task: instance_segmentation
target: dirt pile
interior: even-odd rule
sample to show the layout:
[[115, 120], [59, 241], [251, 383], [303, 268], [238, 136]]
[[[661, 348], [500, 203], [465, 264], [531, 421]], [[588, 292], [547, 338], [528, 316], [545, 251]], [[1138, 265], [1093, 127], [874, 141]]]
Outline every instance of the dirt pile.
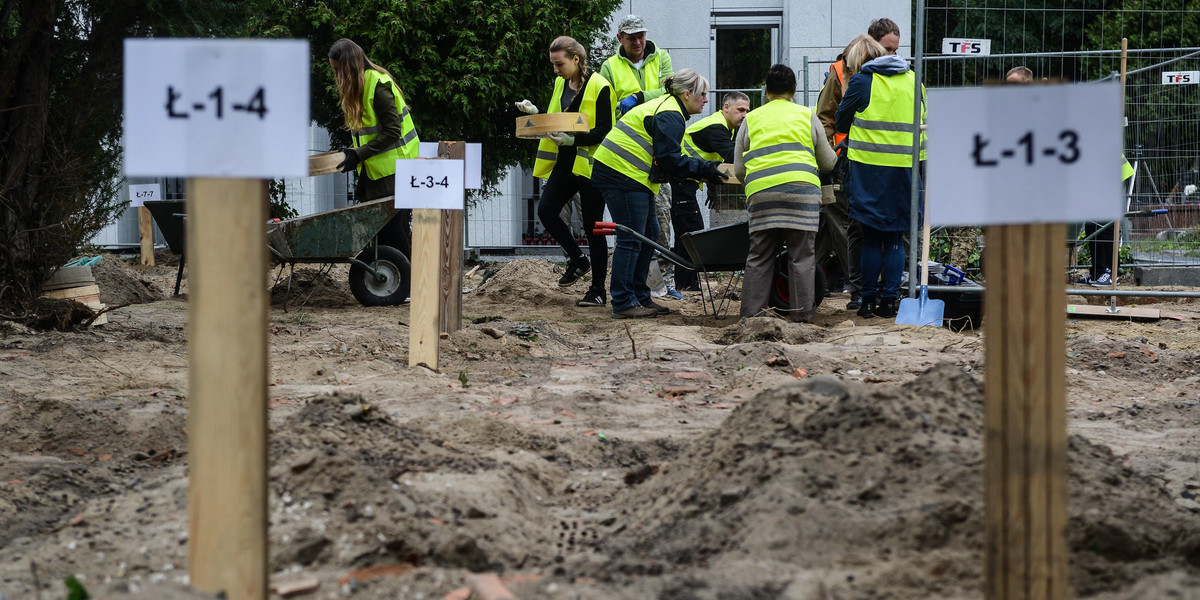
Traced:
[[350, 291], [347, 281], [347, 268], [343, 267], [339, 269], [331, 268], [312, 268], [284, 269], [274, 283], [270, 291], [271, 305], [278, 307], [286, 306], [290, 308], [302, 307], [319, 308], [334, 308], [359, 306], [359, 304]]
[[[93, 276], [100, 290], [100, 301], [110, 306], [126, 304], [138, 304], [156, 301], [165, 297], [158, 286], [146, 278], [134, 268], [116, 256], [106, 255], [103, 259], [91, 267]], [[145, 277], [155, 278], [152, 274]]]
[[[924, 598], [943, 595], [970, 597], [981, 586], [982, 542], [982, 387], [975, 378], [949, 365], [938, 365], [905, 386], [867, 386], [824, 375], [767, 391], [741, 406], [720, 428], [699, 440], [676, 461], [656, 466], [659, 472], [612, 503], [623, 515], [601, 548], [615, 559], [606, 568], [632, 576], [743, 559], [772, 562], [832, 573], [854, 566], [877, 565], [865, 574], [828, 583], [836, 598]], [[1091, 593], [1135, 581], [1146, 569], [1159, 570], [1200, 559], [1200, 517], [1175, 505], [1158, 481], [1132, 471], [1104, 447], [1074, 436], [1070, 443], [1070, 461], [1072, 584], [1077, 593]], [[753, 590], [725, 588], [719, 597], [753, 597]], [[781, 590], [789, 583], [786, 579], [775, 582]]]
[[[556, 283], [563, 273], [563, 266], [540, 259], [518, 259], [505, 264], [477, 288], [474, 293], [493, 302], [518, 302], [562, 304], [573, 305], [574, 300], [564, 295]], [[590, 273], [580, 280], [584, 282], [590, 281]]]

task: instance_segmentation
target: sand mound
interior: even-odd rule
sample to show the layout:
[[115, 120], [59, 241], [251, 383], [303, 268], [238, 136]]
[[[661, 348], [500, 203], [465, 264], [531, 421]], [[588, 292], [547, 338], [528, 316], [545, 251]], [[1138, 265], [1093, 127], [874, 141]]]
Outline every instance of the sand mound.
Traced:
[[[283, 306], [286, 301], [288, 307], [303, 306], [317, 308], [336, 308], [360, 305], [350, 291], [345, 276], [346, 269], [341, 269], [336, 272], [323, 269], [299, 268], [280, 278], [270, 290], [272, 306]], [[337, 272], [344, 276], [340, 279], [334, 279]]]
[[[564, 295], [556, 283], [563, 273], [563, 267], [545, 260], [535, 259], [519, 259], [507, 263], [475, 290], [476, 294], [497, 302], [506, 302], [523, 301], [536, 303], [573, 304], [573, 300]], [[588, 280], [586, 275], [584, 281]]]
[[107, 256], [91, 267], [92, 274], [100, 290], [100, 301], [110, 306], [125, 304], [138, 304], [156, 301], [163, 298], [155, 286], [144, 280], [138, 271], [115, 256]]
[[[630, 507], [603, 549], [615, 558], [606, 568], [633, 574], [669, 570], [743, 556], [834, 572], [841, 566], [881, 563], [871, 579], [833, 582], [838, 598], [924, 598], [941, 594], [968, 596], [978, 592], [982, 575], [982, 387], [977, 380], [949, 365], [939, 365], [903, 386], [867, 386], [823, 376], [767, 391], [742, 406], [719, 428], [682, 453], [685, 458], [658, 467], [660, 472], [615, 501], [613, 506]], [[1106, 448], [1073, 436], [1070, 443], [1072, 587], [1079, 593], [1091, 593], [1133, 581], [1146, 570], [1184, 564], [1200, 556], [1200, 518], [1175, 505], [1159, 482], [1130, 470]]]

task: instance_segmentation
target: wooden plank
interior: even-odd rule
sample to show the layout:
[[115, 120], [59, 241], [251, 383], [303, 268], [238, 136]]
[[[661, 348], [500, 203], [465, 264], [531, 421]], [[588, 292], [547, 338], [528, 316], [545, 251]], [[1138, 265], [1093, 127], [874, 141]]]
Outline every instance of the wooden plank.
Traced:
[[[440, 331], [448, 333], [462, 329], [462, 300], [464, 249], [464, 228], [465, 196], [463, 210], [442, 210], [442, 216], [440, 269], [439, 274]], [[451, 159], [465, 160], [465, 142], [439, 142], [439, 157]]]
[[441, 242], [441, 211], [434, 209], [414, 209], [413, 214], [413, 236], [412, 245], [409, 340], [409, 366], [425, 365], [434, 370], [438, 370], [439, 334], [439, 277]]
[[138, 207], [139, 227], [140, 251], [140, 264], [144, 266], [155, 266], [154, 249], [154, 230], [152, 216], [148, 208], [144, 206]]
[[[1006, 493], [1004, 439], [1004, 379], [998, 375], [1004, 372], [1003, 364], [1006, 353], [1005, 336], [991, 333], [1007, 330], [1007, 314], [1001, 309], [1007, 302], [1005, 285], [995, 285], [986, 287], [984, 308], [988, 326], [985, 348], [986, 373], [984, 427], [984, 451], [985, 597], [989, 600], [1000, 600], [1007, 597], [1007, 584], [1003, 550], [1007, 532], [1004, 511]], [[1002, 239], [1003, 228], [990, 227], [985, 230], [985, 278], [990, 281], [1000, 281], [1006, 270]]]
[[1143, 321], [1154, 321], [1162, 319], [1160, 309], [1124, 306], [1117, 307], [1117, 312], [1111, 312], [1110, 306], [1076, 305], [1067, 305], [1066, 313], [1073, 317], [1089, 317]]
[[1064, 227], [1041, 224], [988, 227], [987, 280], [1001, 283], [987, 288], [985, 299], [989, 322], [986, 344], [987, 378], [985, 389], [985, 597], [989, 600], [1065, 600], [1067, 588], [1066, 507], [1065, 314], [1057, 308], [1065, 301], [1065, 289], [1060, 277], [1066, 266]]
[[99, 294], [99, 287], [95, 284], [91, 284], [83, 286], [52, 290], [43, 292], [42, 296], [49, 298], [61, 299], [70, 298], [75, 298]]
[[188, 182], [187, 256], [189, 263], [189, 410], [188, 565], [191, 586], [213, 594], [224, 591], [231, 600], [259, 600], [267, 598], [268, 574], [267, 539], [267, 350], [268, 299], [264, 277], [268, 263], [264, 224], [267, 218], [267, 186], [265, 181], [244, 179], [193, 179]]

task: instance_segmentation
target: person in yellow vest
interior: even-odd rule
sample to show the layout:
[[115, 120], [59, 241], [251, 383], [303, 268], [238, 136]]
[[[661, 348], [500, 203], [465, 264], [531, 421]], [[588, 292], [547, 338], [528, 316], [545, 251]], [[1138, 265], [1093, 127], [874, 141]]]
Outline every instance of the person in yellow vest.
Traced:
[[[865, 40], [861, 68], [850, 80], [835, 116], [835, 132], [848, 133], [848, 150], [849, 168], [844, 184], [850, 203], [850, 216], [860, 224], [863, 239], [860, 266], [862, 277], [862, 305], [857, 311], [861, 317], [894, 317], [899, 303], [899, 286], [905, 262], [904, 235], [910, 228], [910, 214], [915, 77], [908, 65], [901, 57], [887, 53], [883, 46], [873, 40]], [[925, 156], [925, 132], [920, 132], [922, 167]], [[920, 124], [924, 125], [925, 99], [922, 91]]]
[[[724, 163], [732, 163], [734, 147], [733, 137], [749, 110], [749, 97], [740, 91], [731, 91], [724, 96], [721, 109], [687, 127], [682, 145], [683, 150], [686, 155], [711, 161], [718, 160]], [[701, 185], [699, 181], [691, 179], [672, 178], [669, 183], [672, 190], [670, 216], [674, 236], [672, 250], [677, 254], [690, 260], [690, 256], [680, 240], [683, 234], [704, 229], [704, 224], [697, 198], [697, 193]], [[698, 278], [695, 271], [680, 267], [675, 269], [675, 283], [678, 289], [684, 291], [700, 291]]]
[[[647, 32], [643, 18], [630, 14], [619, 21], [617, 37], [620, 47], [617, 53], [609, 58], [602, 64], [600, 74], [613, 84], [615, 97], [619, 102], [617, 109], [618, 115], [623, 115], [635, 106], [660, 97], [666, 93], [659, 83], [673, 73], [672, 60], [668, 52], [646, 38]], [[655, 208], [660, 232], [657, 242], [664, 246], [670, 246], [669, 233], [671, 221], [671, 186], [661, 186], [655, 197]], [[657, 263], [661, 281], [656, 284], [655, 295], [676, 299], [684, 298], [672, 285], [673, 264], [660, 257]]]
[[[591, 283], [583, 298], [576, 303], [580, 306], [605, 306], [608, 253], [607, 237], [593, 234], [593, 224], [602, 219], [605, 210], [603, 197], [591, 184], [593, 156], [597, 146], [611, 130], [613, 122], [613, 97], [611, 85], [600, 75], [588, 69], [586, 50], [579, 42], [569, 36], [559, 36], [550, 45], [549, 58], [556, 75], [555, 86], [547, 108], [547, 113], [576, 112], [585, 115], [591, 128], [588, 132], [574, 134], [556, 133], [540, 141], [535, 159], [534, 176], [546, 179], [537, 208], [538, 216], [546, 230], [566, 252], [569, 260], [558, 285], [565, 287], [573, 284], [590, 269], [592, 273]], [[585, 257], [571, 230], [561, 217], [562, 210], [576, 193], [580, 195], [584, 229], [588, 242], [590, 259]], [[538, 113], [537, 107], [527, 100], [516, 103], [517, 108], [529, 114]]]
[[[1090, 238], [1089, 247], [1092, 262], [1088, 275], [1075, 283], [1079, 285], [1090, 285], [1096, 287], [1107, 287], [1116, 285], [1116, 275], [1119, 266], [1113, 264], [1113, 244], [1117, 242], [1116, 238], [1117, 231], [1113, 229], [1111, 223], [1105, 224], [1094, 222], [1086, 222], [1084, 229], [1085, 237]], [[1123, 155], [1122, 158], [1122, 180], [1127, 181], [1134, 175], [1135, 171], [1133, 167]], [[1126, 193], [1123, 189], [1122, 196]]]
[[[356, 171], [357, 175], [357, 201], [364, 202], [394, 195], [395, 160], [416, 158], [420, 141], [409, 109], [395, 79], [385, 68], [370, 61], [360, 46], [349, 39], [340, 39], [329, 49], [328, 58], [336, 80], [346, 127], [351, 133], [355, 147], [342, 149], [344, 160], [337, 166], [344, 172]], [[396, 248], [407, 256], [412, 256], [409, 230], [411, 211], [401, 209], [377, 235], [378, 243]]]
[[[821, 211], [822, 222], [818, 233], [817, 246], [818, 261], [822, 260], [832, 251], [837, 258], [850, 292], [850, 299], [846, 306], [849, 310], [857, 310], [861, 305], [862, 279], [860, 269], [862, 235], [858, 225], [849, 216], [849, 201], [843, 188], [844, 168], [835, 168], [830, 182], [833, 186], [835, 203], [823, 205]], [[895, 22], [887, 18], [879, 18], [871, 22], [866, 33], [855, 38], [831, 66], [819, 96], [817, 106], [817, 113], [824, 127], [825, 135], [840, 157], [842, 153], [837, 146], [845, 140], [846, 134], [834, 132], [836, 110], [845, 91], [848, 81], [857, 71], [848, 67], [848, 57], [861, 41], [868, 38], [880, 42], [889, 55], [898, 52], [900, 41], [900, 30]]]
[[[636, 107], [628, 112], [604, 139], [595, 154], [592, 183], [601, 191], [613, 220], [650, 239], [655, 239], [659, 234], [653, 199], [661, 185], [673, 177], [715, 180], [721, 176], [719, 161], [707, 161], [684, 155], [681, 148], [687, 116], [699, 113], [707, 101], [708, 80], [689, 69], [684, 69], [664, 79], [662, 85], [670, 94]], [[613, 318], [643, 318], [669, 313], [669, 309], [653, 301], [646, 279], [654, 249], [631, 235], [618, 231], [611, 265], [610, 290]]]
[[797, 322], [809, 322], [813, 316], [815, 267], [814, 251], [821, 203], [819, 172], [834, 168], [837, 158], [826, 138], [819, 120], [810, 108], [794, 103], [797, 76], [787, 65], [775, 64], [770, 67], [765, 77], [766, 103], [749, 113], [737, 133], [734, 154], [734, 172], [743, 182], [748, 203], [750, 242], [744, 273], [740, 313], [742, 317], [758, 316], [768, 309], [776, 255], [785, 244], [789, 255], [790, 319]]

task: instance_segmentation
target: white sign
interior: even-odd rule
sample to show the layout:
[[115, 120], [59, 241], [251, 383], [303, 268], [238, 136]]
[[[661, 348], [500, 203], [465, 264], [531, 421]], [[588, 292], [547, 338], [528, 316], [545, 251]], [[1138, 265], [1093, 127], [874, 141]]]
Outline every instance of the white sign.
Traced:
[[138, 207], [143, 206], [145, 201], [157, 201], [162, 199], [160, 193], [160, 184], [155, 183], [151, 184], [133, 184], [129, 185], [129, 191], [131, 206]]
[[1174, 72], [1162, 72], [1162, 85], [1195, 84], [1200, 83], [1200, 71], [1178, 71]]
[[[481, 171], [482, 157], [482, 145], [478, 143], [467, 143], [465, 150], [465, 189], [482, 189]], [[438, 142], [420, 142], [418, 153], [419, 158], [437, 158]]]
[[1120, 83], [1112, 82], [1099, 84], [1053, 85], [1034, 84], [955, 89], [935, 89], [928, 92], [928, 138], [927, 171], [932, 225], [973, 225], [1109, 221], [1124, 215], [1121, 193], [1122, 144]]
[[124, 129], [125, 173], [131, 176], [165, 176], [263, 178], [308, 176], [310, 56], [307, 40], [129, 39], [124, 40]]
[[398, 159], [395, 177], [395, 209], [431, 209], [462, 210], [464, 206], [464, 161], [456, 159], [426, 159], [420, 160]]
[[991, 39], [944, 38], [942, 44], [942, 54], [949, 55], [991, 55], [990, 51]]

